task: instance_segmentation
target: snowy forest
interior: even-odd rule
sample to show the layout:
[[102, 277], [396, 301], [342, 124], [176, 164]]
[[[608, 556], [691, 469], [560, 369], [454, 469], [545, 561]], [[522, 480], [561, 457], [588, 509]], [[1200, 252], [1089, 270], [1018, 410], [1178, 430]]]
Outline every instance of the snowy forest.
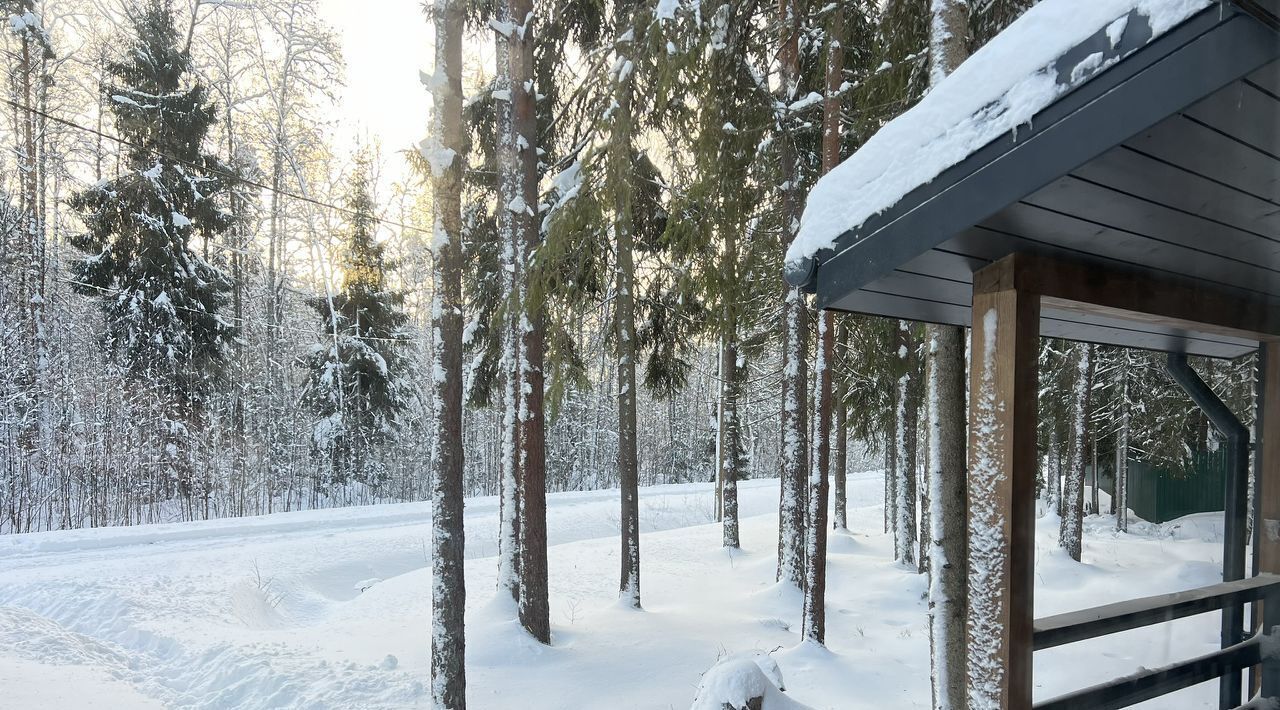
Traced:
[[[952, 423], [946, 401], [965, 400], [939, 359], [964, 364], [965, 346], [954, 328], [816, 310], [780, 277], [810, 186], [1033, 4], [1032, 0], [800, 0], [426, 1], [419, 10], [435, 63], [385, 68], [415, 75], [429, 103], [417, 144], [392, 145], [342, 123], [343, 30], [317, 0], [5, 0], [0, 201], [0, 533], [11, 534], [231, 518], [359, 505], [433, 501], [435, 585], [461, 584], [463, 498], [496, 497], [498, 585], [533, 638], [549, 643], [547, 493], [615, 490], [611, 521], [622, 544], [601, 576], [617, 580], [624, 604], [641, 607], [642, 486], [713, 483], [695, 505], [729, 548], [739, 547], [740, 490], [752, 479], [778, 479], [776, 577], [805, 591], [802, 636], [821, 643], [827, 530], [850, 530], [850, 475], [883, 469], [882, 517], [869, 532], [888, 534], [894, 559], [936, 584], [930, 560], [959, 555], [940, 519], [964, 497], [939, 476]], [[1061, 547], [1079, 561], [1084, 517], [1104, 513], [1126, 527], [1125, 473], [1131, 460], [1188, 472], [1218, 451], [1219, 434], [1164, 370], [1164, 354], [1044, 339], [1040, 349], [1040, 499], [1061, 518]], [[1233, 361], [1193, 359], [1210, 386], [1251, 426], [1256, 365], [1252, 356]], [[438, 707], [464, 707], [460, 662], [438, 648], [432, 690]], [[461, 604], [435, 610], [435, 644], [461, 632]], [[357, 21], [379, 25], [379, 3], [367, 3]]]

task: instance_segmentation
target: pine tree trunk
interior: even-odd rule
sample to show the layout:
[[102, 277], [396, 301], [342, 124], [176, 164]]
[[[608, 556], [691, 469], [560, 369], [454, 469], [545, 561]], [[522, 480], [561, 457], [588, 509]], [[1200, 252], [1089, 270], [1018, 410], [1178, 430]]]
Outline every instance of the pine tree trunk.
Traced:
[[[926, 330], [929, 346], [928, 381], [926, 398], [929, 456], [929, 587], [932, 699], [934, 710], [960, 710], [968, 706], [966, 683], [966, 624], [968, 593], [967, 408], [966, 395], [965, 328], [931, 325]], [[966, 60], [970, 4], [962, 0], [931, 0], [930, 53], [930, 85], [934, 87]]]
[[715, 522], [723, 522], [724, 518], [724, 472], [723, 461], [724, 439], [723, 424], [724, 420], [725, 384], [726, 374], [723, 369], [724, 357], [725, 338], [721, 337], [716, 354], [717, 381], [720, 383], [717, 389], [715, 416], [713, 422], [715, 441], [714, 465], [715, 469]]
[[1098, 439], [1096, 426], [1091, 429], [1090, 438], [1092, 453], [1091, 480], [1090, 503], [1088, 512], [1092, 514], [1100, 514], [1099, 495], [1099, 478]]
[[[825, 643], [825, 604], [828, 503], [828, 486], [831, 464], [833, 408], [843, 409], [843, 403], [833, 394], [836, 329], [834, 314], [830, 311], [821, 311], [818, 316], [818, 344], [815, 362], [816, 397], [814, 439], [814, 457], [809, 478], [807, 507], [809, 514], [806, 530], [805, 596], [802, 617], [802, 639], [821, 644]], [[843, 9], [836, 5], [830, 21], [829, 35], [838, 39], [828, 41], [823, 114], [822, 164], [824, 174], [835, 168], [840, 160], [841, 120], [839, 91], [843, 80], [843, 52], [838, 38], [843, 35]], [[844, 497], [842, 473], [840, 497]]]
[[726, 327], [726, 341], [722, 348], [721, 413], [720, 428], [721, 444], [720, 448], [719, 475], [722, 482], [722, 538], [724, 548], [740, 548], [737, 483], [742, 474], [740, 403], [742, 387], [741, 379], [744, 369], [737, 365], [738, 350], [736, 341], [731, 338], [737, 324], [732, 314], [735, 306], [729, 306]]
[[903, 373], [897, 382], [896, 435], [894, 444], [896, 453], [895, 553], [897, 561], [909, 565], [916, 565], [916, 484], [917, 424], [918, 402], [914, 392], [912, 372], [914, 368], [914, 344], [907, 321], [900, 321], [897, 332], [898, 338], [899, 356], [903, 362]]
[[1069, 435], [1069, 459], [1061, 497], [1062, 515], [1060, 525], [1060, 544], [1074, 560], [1080, 561], [1082, 549], [1083, 491], [1089, 400], [1093, 374], [1093, 345], [1077, 344], [1073, 346], [1075, 356], [1075, 378], [1072, 395], [1071, 424]]
[[930, 526], [929, 605], [934, 709], [941, 710], [965, 707], [965, 624], [968, 588], [967, 579], [967, 412], [965, 390], [965, 330], [954, 326], [929, 326], [930, 354], [928, 408], [930, 459]]
[[[500, 234], [502, 271], [506, 295], [502, 365], [504, 383], [499, 492], [500, 502], [498, 581], [499, 594], [507, 593], [518, 606], [520, 595], [520, 498], [521, 480], [520, 417], [523, 399], [521, 389], [523, 350], [520, 328], [522, 304], [519, 295], [526, 265], [521, 257], [523, 236], [518, 227], [518, 219], [524, 211], [523, 189], [521, 183], [522, 168], [516, 146], [518, 139], [514, 129], [510, 39], [499, 33], [495, 43], [496, 67], [495, 86], [508, 97], [497, 112], [499, 183], [498, 225]], [[496, 5], [499, 22], [510, 22], [510, 9], [505, 1]]]
[[[892, 414], [888, 419], [884, 445], [884, 486], [885, 494], [884, 517], [884, 533], [893, 535], [896, 546], [898, 517], [897, 511], [898, 499], [897, 491], [898, 479], [898, 450], [896, 444], [898, 433], [898, 407], [899, 389], [895, 383], [891, 390], [890, 403]], [[895, 547], [895, 559], [897, 559], [897, 551]]]
[[932, 470], [933, 464], [929, 456], [930, 452], [927, 442], [925, 448], [922, 453], [923, 463], [920, 467], [920, 478], [918, 482], [919, 502], [920, 511], [919, 516], [919, 533], [917, 543], [917, 574], [928, 574], [932, 544], [930, 532], [932, 528], [932, 504], [931, 499], [933, 482], [932, 477]]
[[1059, 450], [1060, 446], [1058, 428], [1054, 417], [1050, 416], [1046, 422], [1049, 427], [1048, 446], [1048, 452], [1045, 457], [1044, 476], [1044, 496], [1046, 504], [1055, 514], [1061, 515], [1061, 469], [1059, 465], [1060, 457]]
[[435, 337], [434, 370], [434, 439], [432, 443], [432, 689], [434, 706], [443, 710], [462, 710], [466, 706], [464, 613], [465, 607], [464, 545], [463, 357], [462, 242], [461, 192], [462, 158], [465, 153], [462, 119], [462, 44], [465, 9], [461, 0], [436, 0], [432, 9], [435, 29], [435, 78], [432, 90], [434, 104], [432, 133], [444, 150], [452, 151], [451, 163], [432, 178], [433, 211], [436, 219], [433, 252], [432, 329]]
[[[782, 392], [779, 524], [779, 546], [777, 579], [803, 589], [806, 506], [805, 482], [808, 475], [809, 433], [808, 410], [808, 308], [799, 289], [787, 289], [782, 318], [784, 347]], [[780, 0], [779, 11], [781, 86], [781, 103], [788, 106], [797, 96], [800, 78], [799, 57], [800, 14], [796, 0]], [[783, 244], [787, 245], [794, 239], [802, 208], [798, 184], [799, 172], [795, 146], [787, 133], [786, 116], [784, 111], [777, 116], [781, 148], [782, 197], [781, 216], [784, 225]]]
[[1117, 520], [1116, 529], [1121, 532], [1127, 532], [1128, 519], [1127, 479], [1130, 418], [1128, 373], [1126, 368], [1128, 364], [1127, 359], [1121, 366], [1121, 379], [1122, 377], [1120, 404], [1121, 411], [1116, 440], [1116, 466], [1113, 496], [1113, 505]]
[[[740, 547], [740, 539], [737, 483], [743, 476], [741, 409], [741, 399], [745, 369], [739, 364], [738, 310], [741, 306], [737, 298], [730, 295], [723, 300], [719, 370], [721, 374], [719, 394], [718, 447], [717, 476], [720, 488], [720, 504], [723, 547], [736, 549]], [[720, 269], [731, 289], [736, 285], [739, 255], [737, 232], [731, 228], [723, 231], [723, 244]]]
[[522, 314], [521, 333], [518, 483], [519, 537], [519, 616], [522, 626], [538, 641], [550, 644], [546, 524], [546, 448], [545, 444], [543, 308], [541, 295], [536, 287], [536, 253], [541, 240], [538, 216], [538, 138], [534, 86], [534, 17], [532, 0], [507, 0], [508, 16], [517, 26], [508, 39], [512, 144], [507, 168], [518, 180], [512, 200], [506, 202], [521, 249], [519, 259], [525, 266], [518, 289]]
[[807, 382], [807, 308], [799, 291], [793, 289], [787, 294], [783, 317], [785, 330], [783, 362], [782, 442], [780, 487], [778, 580], [803, 588], [803, 553], [806, 516], [806, 490], [808, 450]]
[[626, 13], [627, 3], [617, 3], [616, 28], [628, 27], [628, 40], [616, 40], [618, 70], [615, 75], [612, 135], [609, 146], [610, 172], [613, 176], [614, 212], [614, 228], [616, 240], [616, 282], [615, 309], [617, 345], [618, 437], [618, 469], [621, 505], [620, 600], [631, 608], [641, 607], [640, 588], [639, 528], [636, 390], [636, 352], [633, 290], [635, 286], [633, 238], [632, 196], [630, 186], [632, 163], [632, 100], [634, 71], [621, 70], [629, 52], [643, 39], [642, 23], [633, 23]]
[[833, 528], [837, 530], [848, 530], [847, 501], [847, 456], [848, 446], [847, 419], [848, 411], [844, 402], [845, 394], [845, 379], [837, 376], [835, 394], [835, 428], [834, 435], [835, 453], [833, 462], [834, 476], [833, 495], [834, 499], [833, 520]]
[[830, 440], [832, 421], [832, 375], [830, 365], [834, 355], [834, 319], [832, 311], [822, 311], [819, 315], [818, 331], [819, 343], [815, 361], [815, 377], [818, 382], [818, 401], [815, 450], [815, 458], [809, 480], [807, 505], [810, 515], [806, 529], [805, 595], [802, 617], [802, 639], [820, 644], [825, 643], [825, 599], [826, 577], [828, 475], [831, 451]]

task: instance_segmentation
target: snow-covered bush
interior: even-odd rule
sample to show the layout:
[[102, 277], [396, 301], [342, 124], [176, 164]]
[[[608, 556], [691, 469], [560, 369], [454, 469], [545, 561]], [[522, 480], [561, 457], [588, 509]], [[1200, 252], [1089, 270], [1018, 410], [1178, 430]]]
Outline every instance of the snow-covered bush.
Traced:
[[790, 699], [783, 694], [785, 687], [781, 672], [776, 662], [767, 654], [734, 654], [721, 659], [703, 675], [691, 710], [805, 710], [805, 706]]

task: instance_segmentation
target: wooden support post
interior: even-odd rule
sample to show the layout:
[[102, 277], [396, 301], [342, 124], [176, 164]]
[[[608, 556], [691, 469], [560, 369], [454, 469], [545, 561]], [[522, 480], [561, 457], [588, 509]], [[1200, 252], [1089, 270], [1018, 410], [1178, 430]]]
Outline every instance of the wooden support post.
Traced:
[[[1257, 560], [1256, 573], [1280, 573], [1280, 342], [1262, 342], [1259, 352], [1262, 400], [1259, 404], [1259, 420], [1255, 432], [1258, 461], [1254, 493], [1256, 501], [1255, 534]], [[1280, 659], [1264, 659], [1258, 674], [1253, 674], [1252, 691], [1261, 691], [1261, 697], [1280, 700]], [[1254, 620], [1270, 634], [1280, 621], [1280, 594], [1274, 594], [1262, 600], [1260, 610], [1255, 610]]]
[[970, 599], [967, 620], [967, 690], [971, 708], [1031, 708], [1032, 690], [1033, 623], [1034, 513], [1040, 295], [1020, 288], [1007, 259], [975, 274], [971, 355], [970, 433], [968, 489], [969, 513]]
[[1262, 427], [1257, 434], [1261, 457], [1255, 494], [1259, 502], [1259, 520], [1254, 521], [1259, 527], [1258, 543], [1259, 564], [1258, 573], [1280, 573], [1280, 342], [1264, 342], [1262, 346], [1264, 353]]

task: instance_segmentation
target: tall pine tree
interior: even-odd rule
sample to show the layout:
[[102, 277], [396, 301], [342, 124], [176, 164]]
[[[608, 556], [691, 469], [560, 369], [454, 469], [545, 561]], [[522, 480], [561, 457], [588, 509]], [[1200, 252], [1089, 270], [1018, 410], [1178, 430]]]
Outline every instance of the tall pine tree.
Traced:
[[429, 84], [433, 99], [431, 133], [421, 153], [431, 167], [433, 208], [435, 219], [432, 246], [433, 419], [432, 454], [432, 701], [440, 710], [465, 710], [465, 574], [463, 402], [463, 310], [462, 289], [463, 255], [462, 178], [466, 147], [463, 129], [462, 50], [465, 7], [461, 0], [437, 0], [426, 8], [435, 29], [435, 68]]

